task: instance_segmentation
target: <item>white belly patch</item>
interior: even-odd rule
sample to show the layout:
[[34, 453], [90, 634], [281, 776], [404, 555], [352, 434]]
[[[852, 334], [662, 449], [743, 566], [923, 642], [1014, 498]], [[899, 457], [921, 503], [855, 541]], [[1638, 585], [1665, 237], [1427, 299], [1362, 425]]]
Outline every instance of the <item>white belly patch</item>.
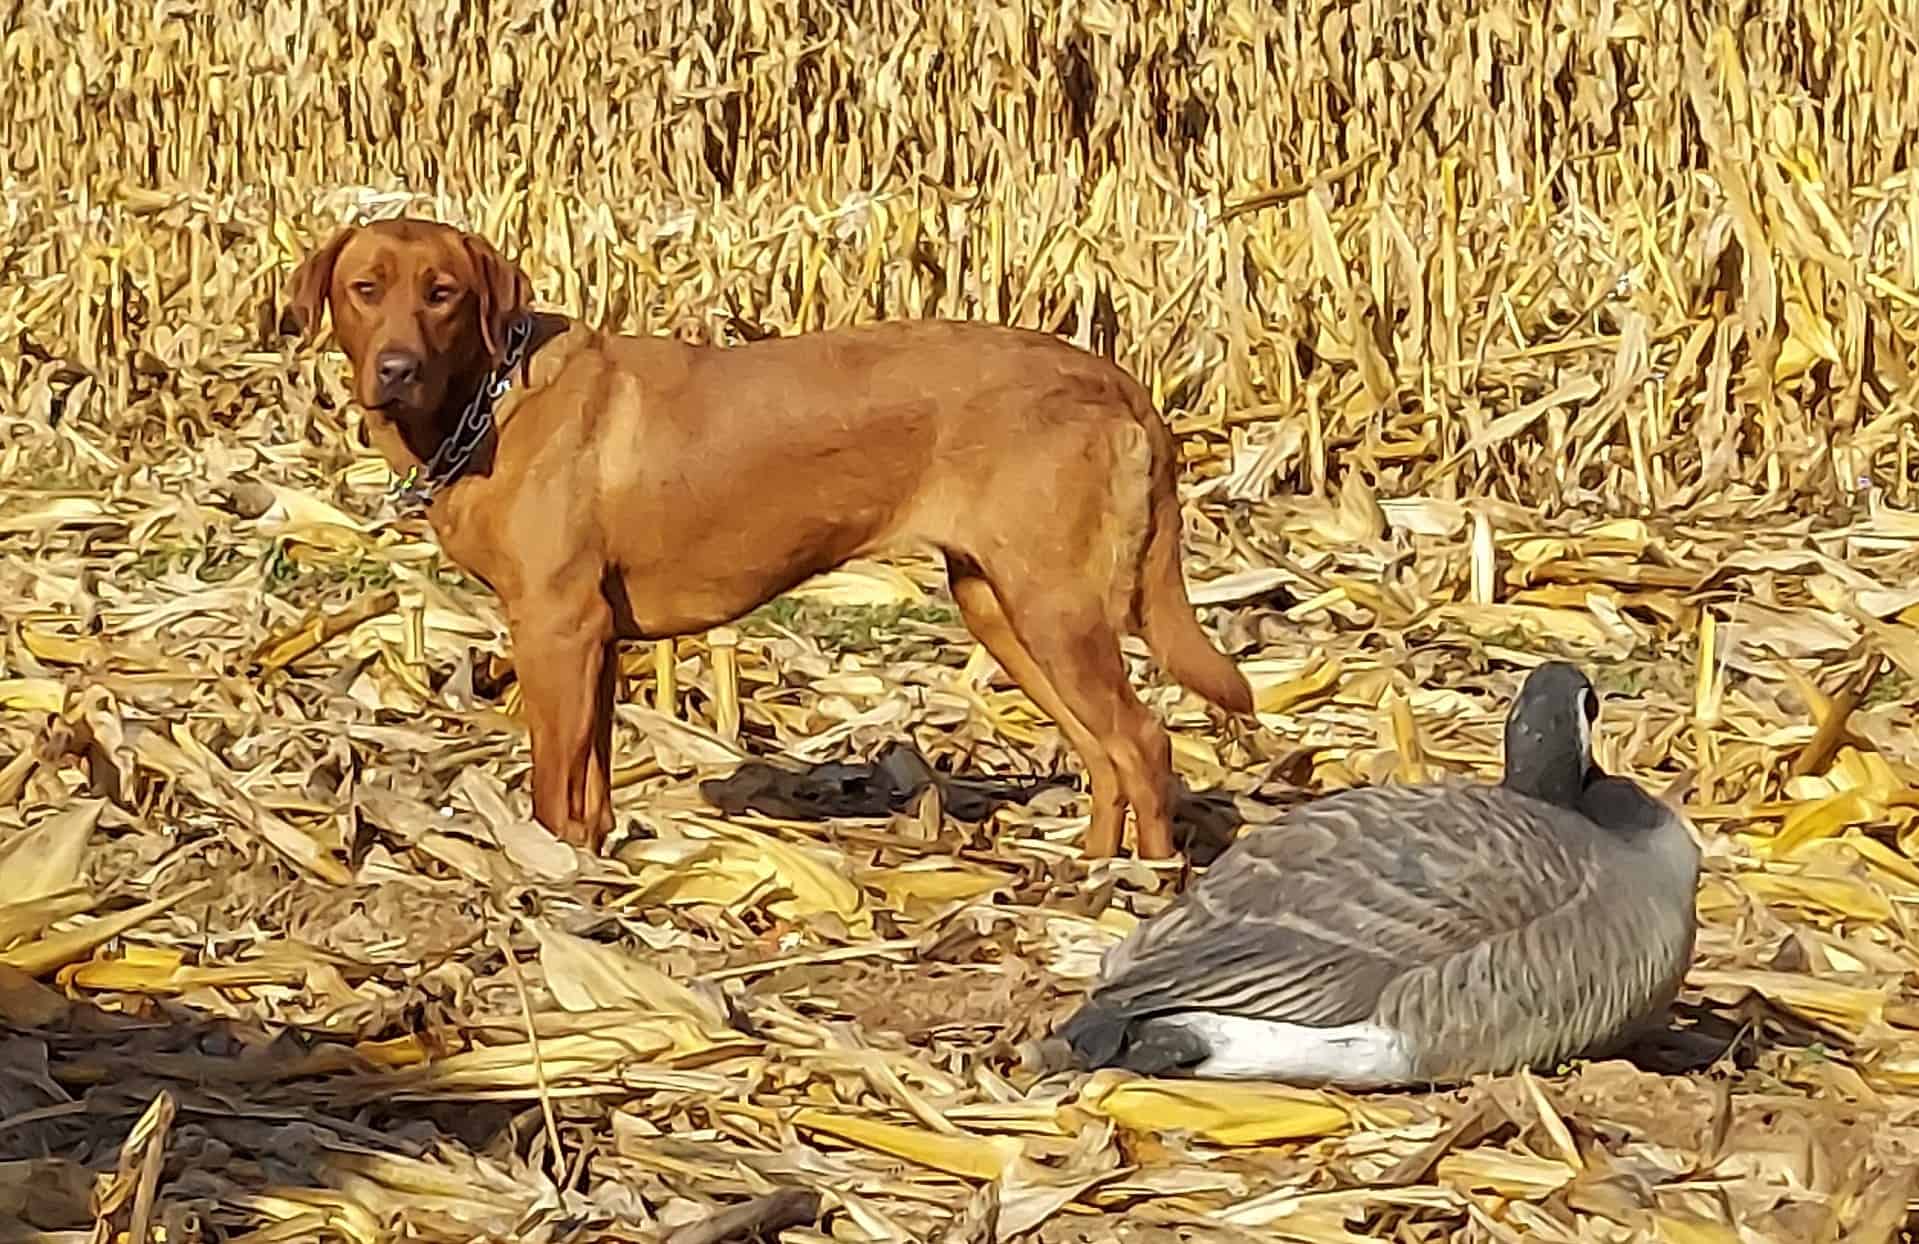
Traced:
[[1190, 1070], [1192, 1075], [1218, 1079], [1258, 1079], [1359, 1088], [1391, 1086], [1411, 1081], [1413, 1064], [1411, 1042], [1397, 1031], [1371, 1021], [1328, 1028], [1205, 1012], [1186, 1012], [1154, 1016], [1152, 1023], [1179, 1027], [1205, 1040], [1211, 1056]]

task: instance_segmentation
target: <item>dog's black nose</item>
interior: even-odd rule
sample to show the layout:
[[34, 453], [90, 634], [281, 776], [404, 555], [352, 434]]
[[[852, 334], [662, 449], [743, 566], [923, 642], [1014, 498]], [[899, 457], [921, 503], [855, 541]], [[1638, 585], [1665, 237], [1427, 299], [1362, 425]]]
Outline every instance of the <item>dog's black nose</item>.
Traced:
[[421, 368], [421, 360], [413, 354], [402, 351], [384, 351], [376, 359], [376, 377], [383, 388], [390, 389], [418, 381]]

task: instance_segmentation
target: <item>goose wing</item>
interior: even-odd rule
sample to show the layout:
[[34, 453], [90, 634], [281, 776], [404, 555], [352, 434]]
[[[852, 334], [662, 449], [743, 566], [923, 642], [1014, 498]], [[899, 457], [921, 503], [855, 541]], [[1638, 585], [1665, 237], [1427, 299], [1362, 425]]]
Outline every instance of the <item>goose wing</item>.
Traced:
[[1500, 788], [1483, 786], [1362, 788], [1320, 799], [1236, 843], [1194, 887], [1109, 952], [1088, 1006], [1135, 1019], [1172, 1011], [1205, 1010], [1320, 1027], [1359, 1022], [1371, 1014], [1383, 991], [1400, 973], [1471, 949], [1581, 901], [1598, 882], [1595, 831], [1574, 814]]

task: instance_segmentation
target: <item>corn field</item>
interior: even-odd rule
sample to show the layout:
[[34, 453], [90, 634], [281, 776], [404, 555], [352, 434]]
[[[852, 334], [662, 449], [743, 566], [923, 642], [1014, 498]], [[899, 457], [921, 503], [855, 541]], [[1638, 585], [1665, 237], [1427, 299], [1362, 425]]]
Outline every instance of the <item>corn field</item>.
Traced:
[[[1919, 733], [1919, 520], [1914, 347], [1919, 338], [1919, 0], [1342, 4], [713, 0], [0, 1], [0, 1242], [902, 1241], [1905, 1241], [1919, 1196]], [[477, 229], [528, 270], [540, 303], [616, 328], [725, 344], [877, 318], [944, 316], [1038, 326], [1115, 357], [1147, 384], [1181, 437], [1192, 593], [1256, 690], [1258, 721], [1227, 733], [1167, 685], [1145, 692], [1172, 732], [1192, 833], [1254, 831], [1309, 794], [1358, 784], [1499, 773], [1501, 720], [1524, 669], [1551, 654], [1578, 660], [1605, 693], [1599, 759], [1681, 805], [1704, 843], [1699, 945], [1665, 1061], [1613, 1059], [1427, 1093], [1357, 1097], [1269, 1086], [1027, 1074], [1013, 1053], [1080, 999], [1104, 949], [1169, 902], [1181, 879], [1153, 865], [1079, 857], [1087, 803], [1057, 733], [940, 605], [936, 567], [855, 562], [726, 630], [627, 654], [614, 745], [619, 832], [602, 859], [565, 847], [528, 817], [526, 743], [498, 601], [445, 562], [425, 526], [393, 519], [335, 350], [281, 332], [291, 270], [339, 226], [403, 212]], [[923, 761], [910, 800], [881, 788]]]
[[302, 251], [342, 221], [415, 207], [477, 228], [519, 255], [552, 305], [634, 331], [790, 331], [887, 315], [973, 316], [1049, 328], [1113, 353], [1143, 376], [1190, 434], [1199, 476], [1231, 471], [1240, 492], [1318, 488], [1356, 468], [1387, 493], [1436, 490], [1555, 507], [1583, 497], [1668, 512], [1724, 495], [1849, 497], [1863, 489], [1908, 494], [1919, 205], [1907, 168], [1919, 108], [1908, 76], [1913, 11], [1874, 4], [1738, 6], [1556, 4], [1537, 22], [1520, 6], [1063, 5], [1045, 10], [970, 4], [348, 5], [251, 4], [215, 11], [84, 2], [10, 5], [1, 139], [9, 174], [4, 330], [23, 350], [8, 391], [33, 416], [60, 402], [156, 452], [206, 415], [234, 419], [283, 374], [270, 304]]

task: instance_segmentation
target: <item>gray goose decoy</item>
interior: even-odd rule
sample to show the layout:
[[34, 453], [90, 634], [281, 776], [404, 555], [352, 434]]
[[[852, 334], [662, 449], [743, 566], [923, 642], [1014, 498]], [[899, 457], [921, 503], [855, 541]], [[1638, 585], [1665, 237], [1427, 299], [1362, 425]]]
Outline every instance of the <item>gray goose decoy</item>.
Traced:
[[1661, 1021], [1691, 961], [1699, 851], [1684, 822], [1632, 782], [1599, 770], [1589, 749], [1598, 696], [1578, 668], [1555, 661], [1529, 675], [1506, 721], [1503, 783], [1360, 788], [1317, 799], [1235, 843], [1194, 887], [1108, 952], [1089, 1000], [1058, 1032], [1080, 1067], [1118, 1066], [1144, 1074], [1267, 1079], [1358, 1088], [1447, 1083], [1614, 1050], [1644, 1026]]

